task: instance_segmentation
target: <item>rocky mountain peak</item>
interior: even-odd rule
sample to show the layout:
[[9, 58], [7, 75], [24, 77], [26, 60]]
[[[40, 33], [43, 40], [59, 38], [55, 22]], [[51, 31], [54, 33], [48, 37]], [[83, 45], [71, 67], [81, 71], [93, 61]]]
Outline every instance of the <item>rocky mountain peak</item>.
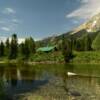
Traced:
[[81, 25], [72, 32], [71, 34], [74, 34], [82, 30], [86, 30], [88, 33], [92, 32], [96, 32], [100, 30], [100, 13], [94, 16], [88, 21]]

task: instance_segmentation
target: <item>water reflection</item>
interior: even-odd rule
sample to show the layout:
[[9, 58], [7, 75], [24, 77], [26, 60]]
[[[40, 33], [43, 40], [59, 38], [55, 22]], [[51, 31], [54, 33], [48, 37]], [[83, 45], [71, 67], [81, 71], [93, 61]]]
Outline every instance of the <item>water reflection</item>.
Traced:
[[[85, 65], [81, 66], [77, 65], [73, 65], [69, 64], [70, 65], [39, 65], [35, 66], [23, 65], [12, 65], [0, 66], [0, 78], [2, 79], [5, 90], [10, 96], [19, 95], [23, 93], [28, 93], [30, 92], [36, 95], [40, 95], [44, 97], [44, 99], [49, 98], [51, 100], [55, 99], [58, 100], [70, 100], [74, 99], [79, 100], [100, 100], [100, 78], [92, 77], [95, 76], [100, 76], [100, 69], [99, 65]], [[79, 76], [69, 76], [68, 77], [67, 72], [73, 72], [79, 74]], [[86, 75], [86, 77], [85, 77], [81, 75]]]
[[[96, 72], [98, 72], [98, 69], [100, 69], [98, 66], [97, 69], [93, 66], [89, 66], [88, 64], [87, 69], [84, 70], [81, 70], [84, 69], [84, 65], [83, 68], [81, 67], [76, 68], [75, 65], [74, 67], [73, 65], [71, 70], [68, 66], [67, 69], [68, 67], [67, 71], [70, 72], [74, 72], [80, 75], [72, 76], [68, 76], [68, 75], [66, 76], [68, 77], [64, 78], [63, 82], [64, 80], [64, 88], [67, 93], [68, 97], [68, 100], [73, 100], [71, 99], [80, 100], [100, 100], [100, 84], [99, 86], [100, 82], [100, 76], [99, 76], [100, 74]], [[86, 72], [84, 71], [86, 70]]]
[[[10, 96], [11, 95], [23, 93], [36, 90], [37, 89], [41, 86], [46, 84], [47, 82], [48, 84], [48, 79], [43, 78], [45, 77], [42, 78], [41, 76], [41, 79], [36, 78], [36, 72], [35, 70], [31, 68], [21, 67], [21, 68], [16, 65], [12, 66], [2, 67], [0, 69], [1, 74], [0, 72], [0, 77], [1, 77], [4, 84], [4, 86], [6, 90], [7, 94], [8, 92]], [[27, 67], [29, 67], [28, 65]]]

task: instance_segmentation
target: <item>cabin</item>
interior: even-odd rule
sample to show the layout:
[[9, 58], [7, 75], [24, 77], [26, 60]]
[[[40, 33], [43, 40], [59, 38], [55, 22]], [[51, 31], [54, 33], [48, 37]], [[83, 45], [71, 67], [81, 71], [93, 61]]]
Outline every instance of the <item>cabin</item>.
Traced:
[[45, 47], [41, 47], [37, 49], [37, 52], [42, 52], [49, 53], [47, 52], [57, 51], [57, 50], [56, 46], [49, 46]]

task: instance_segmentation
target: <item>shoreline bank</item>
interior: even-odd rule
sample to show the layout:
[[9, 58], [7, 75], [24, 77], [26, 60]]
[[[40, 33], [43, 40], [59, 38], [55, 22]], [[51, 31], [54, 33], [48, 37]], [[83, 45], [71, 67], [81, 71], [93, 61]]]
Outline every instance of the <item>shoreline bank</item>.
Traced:
[[70, 63], [65, 63], [64, 61], [60, 62], [59, 60], [59, 62], [55, 61], [43, 61], [37, 62], [39, 61], [35, 62], [37, 61], [19, 61], [16, 60], [12, 61], [0, 61], [0, 64], [19, 64], [17, 63], [24, 64], [34, 65], [37, 64], [100, 64], [100, 62], [91, 61], [87, 62], [83, 61], [75, 61], [77, 62], [73, 61], [69, 62]]

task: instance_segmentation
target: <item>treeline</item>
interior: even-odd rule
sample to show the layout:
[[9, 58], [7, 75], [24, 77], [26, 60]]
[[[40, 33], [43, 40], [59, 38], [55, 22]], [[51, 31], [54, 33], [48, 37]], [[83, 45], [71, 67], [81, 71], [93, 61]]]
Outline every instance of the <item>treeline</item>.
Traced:
[[35, 49], [35, 42], [33, 38], [32, 37], [28, 38], [25, 39], [25, 41], [19, 44], [18, 43], [18, 39], [16, 34], [13, 34], [11, 38], [11, 39], [10, 41], [8, 37], [5, 43], [1, 41], [0, 44], [0, 57], [5, 57], [9, 59], [18, 59], [16, 58], [21, 57], [24, 61], [24, 59], [28, 59], [30, 56], [30, 55], [35, 53], [36, 52]]
[[72, 34], [69, 38], [67, 36], [67, 39], [64, 35], [62, 39], [63, 40], [62, 43], [62, 53], [64, 57], [65, 62], [68, 62], [74, 57], [73, 52], [74, 51], [89, 51], [93, 50], [92, 47], [92, 41], [90, 36], [88, 35], [90, 34], [86, 34], [80, 38], [74, 38]]
[[92, 50], [91, 44], [92, 46], [92, 40], [89, 35], [90, 34], [86, 34], [81, 37], [77, 39], [74, 39], [73, 42], [73, 49], [77, 51], [88, 51]]
[[[65, 62], [70, 62], [73, 58], [75, 55], [74, 56], [73, 51], [87, 51], [100, 50], [100, 32], [99, 32], [94, 39], [92, 39], [90, 34], [85, 34], [82, 36], [78, 38], [77, 38], [72, 35], [71, 35], [68, 37], [67, 38], [64, 34], [62, 37], [62, 43], [61, 41], [59, 45], [57, 45], [57, 49], [58, 51], [62, 51], [62, 52]], [[11, 39], [10, 41], [8, 37], [5, 43], [1, 41], [0, 44], [0, 58], [5, 57], [7, 59], [15, 59], [19, 58], [23, 60], [28, 60], [30, 57], [30, 60], [32, 56], [33, 57], [36, 52], [36, 45], [34, 39], [31, 37], [25, 39], [25, 41], [19, 44], [18, 41], [17, 35], [15, 34], [13, 34], [11, 38]], [[35, 60], [35, 57], [34, 58]]]

